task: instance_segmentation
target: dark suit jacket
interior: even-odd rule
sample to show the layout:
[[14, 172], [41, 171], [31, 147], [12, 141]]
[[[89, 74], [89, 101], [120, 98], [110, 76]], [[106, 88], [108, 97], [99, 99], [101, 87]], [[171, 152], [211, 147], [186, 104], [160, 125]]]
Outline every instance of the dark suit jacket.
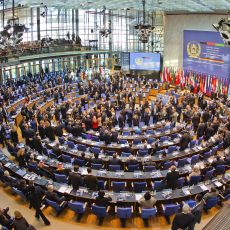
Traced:
[[99, 206], [106, 207], [108, 206], [110, 201], [112, 201], [112, 198], [110, 197], [96, 197], [95, 204], [95, 205]]
[[183, 230], [187, 229], [185, 230], [190, 230], [194, 222], [194, 217], [191, 213], [187, 214], [182, 213], [178, 213], [174, 218], [172, 225], [172, 230], [183, 229]]
[[103, 160], [99, 158], [92, 158], [91, 160], [91, 164], [102, 164], [103, 166]]
[[179, 177], [179, 172], [177, 171], [171, 171], [173, 172], [168, 172], [164, 180], [165, 181], [167, 182], [167, 187], [172, 189], [176, 189], [177, 187], [177, 181]]
[[50, 126], [48, 127], [46, 127], [45, 130], [46, 136], [52, 141], [56, 140], [55, 139], [54, 131], [52, 127]]
[[43, 148], [40, 138], [39, 138], [35, 136], [33, 139], [33, 145], [34, 149], [38, 151], [40, 154], [42, 152]]
[[113, 158], [109, 160], [109, 165], [120, 165], [121, 163], [120, 159], [114, 158]]
[[205, 124], [201, 123], [203, 124], [199, 124], [197, 131], [197, 137], [200, 137], [204, 135], [205, 129]]
[[200, 203], [194, 207], [191, 213], [194, 215], [196, 223], [200, 223], [203, 209], [203, 202]]
[[79, 186], [81, 186], [83, 182], [83, 180], [80, 174], [75, 172], [70, 172], [69, 174], [69, 178], [70, 182], [74, 189], [78, 190], [79, 188]]
[[43, 139], [44, 139], [46, 135], [45, 128], [39, 125], [38, 128], [39, 134], [42, 140]]
[[189, 134], [188, 133], [184, 133], [186, 134], [183, 134], [180, 140], [180, 150], [183, 150], [187, 148], [189, 143], [191, 139]]
[[96, 177], [93, 175], [87, 175], [86, 177], [85, 175], [84, 182], [86, 186], [89, 190], [97, 191], [98, 189], [98, 182], [97, 177]]
[[41, 207], [42, 199], [45, 194], [44, 190], [39, 186], [36, 186], [34, 191], [31, 194], [29, 198], [30, 200], [30, 202], [35, 209], [38, 208], [40, 208]]

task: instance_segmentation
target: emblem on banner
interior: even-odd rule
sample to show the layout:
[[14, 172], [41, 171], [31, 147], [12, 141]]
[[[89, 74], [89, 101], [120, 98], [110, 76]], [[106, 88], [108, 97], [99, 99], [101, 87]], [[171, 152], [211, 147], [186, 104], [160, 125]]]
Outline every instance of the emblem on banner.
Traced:
[[187, 52], [189, 57], [192, 58], [198, 58], [200, 55], [201, 51], [201, 47], [199, 43], [200, 42], [193, 41], [191, 43], [190, 41], [187, 45]]

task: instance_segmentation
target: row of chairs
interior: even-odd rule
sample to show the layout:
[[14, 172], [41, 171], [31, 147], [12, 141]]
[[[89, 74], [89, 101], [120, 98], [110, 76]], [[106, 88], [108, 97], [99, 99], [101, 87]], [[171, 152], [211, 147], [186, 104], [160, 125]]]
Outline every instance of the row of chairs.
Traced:
[[[166, 219], [169, 224], [170, 222], [170, 217], [178, 212], [181, 208], [183, 204], [188, 204], [193, 209], [196, 205], [196, 201], [191, 199], [182, 202], [182, 204], [177, 203], [171, 204], [162, 204], [159, 212], [156, 207], [150, 208], [151, 209], [146, 209], [139, 207], [139, 213], [141, 217], [146, 225], [148, 224], [148, 219], [156, 216], [157, 213], [161, 213]], [[57, 215], [60, 214], [63, 209], [68, 206], [72, 210], [77, 214], [77, 220], [79, 221], [85, 212], [88, 204], [83, 202], [76, 201], [64, 202], [60, 205], [55, 202], [46, 199], [46, 203], [50, 206], [55, 209]], [[133, 213], [134, 213], [134, 209], [132, 205], [131, 206], [125, 207], [115, 206], [115, 212], [118, 217], [121, 221], [123, 228], [127, 219], [131, 218]], [[103, 224], [103, 219], [107, 216], [111, 206], [106, 207], [98, 206], [92, 203], [91, 210], [94, 215], [96, 215], [99, 221], [99, 225]], [[214, 197], [207, 200], [204, 205], [204, 211], [206, 212], [220, 203], [220, 197]], [[224, 198], [229, 200], [229, 197]]]

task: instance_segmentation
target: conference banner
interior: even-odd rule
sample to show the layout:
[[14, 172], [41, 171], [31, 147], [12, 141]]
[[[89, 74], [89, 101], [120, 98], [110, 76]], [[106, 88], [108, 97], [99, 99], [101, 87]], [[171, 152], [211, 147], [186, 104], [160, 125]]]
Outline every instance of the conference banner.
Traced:
[[184, 33], [183, 56], [183, 69], [192, 71], [205, 73], [211, 75], [229, 79], [230, 77], [230, 48], [225, 46], [221, 37], [219, 33], [217, 32], [201, 31], [185, 30]]

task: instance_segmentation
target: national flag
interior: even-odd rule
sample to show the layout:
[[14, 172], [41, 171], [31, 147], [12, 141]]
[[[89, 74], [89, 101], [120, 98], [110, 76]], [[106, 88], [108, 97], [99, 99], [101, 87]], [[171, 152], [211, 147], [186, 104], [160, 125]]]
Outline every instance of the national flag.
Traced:
[[163, 82], [163, 74], [164, 73], [160, 72], [160, 82], [164, 83]]
[[180, 71], [179, 68], [176, 72], [175, 77], [175, 85], [179, 85], [180, 83]]
[[217, 85], [217, 80], [216, 76], [214, 76], [212, 77], [211, 86], [211, 92], [216, 93]]

